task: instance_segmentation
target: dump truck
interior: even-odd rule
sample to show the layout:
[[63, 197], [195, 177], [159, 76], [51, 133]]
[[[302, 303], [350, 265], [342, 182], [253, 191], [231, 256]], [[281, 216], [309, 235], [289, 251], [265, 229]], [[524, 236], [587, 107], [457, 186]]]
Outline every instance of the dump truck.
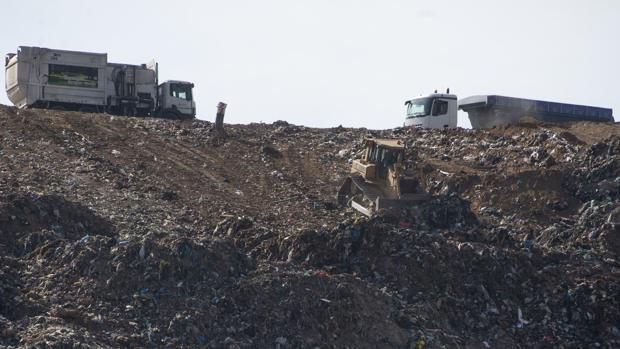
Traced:
[[444, 93], [434, 93], [418, 97], [405, 102], [407, 108], [404, 126], [411, 126], [419, 128], [440, 129], [457, 127], [457, 113], [460, 109], [467, 113], [471, 124], [474, 129], [484, 129], [504, 125], [513, 124], [525, 120], [536, 120], [540, 122], [557, 123], [576, 121], [607, 122], [614, 122], [613, 110], [608, 108], [553, 102], [495, 95], [486, 95], [472, 96], [457, 100], [457, 96], [449, 93], [449, 89]]
[[90, 112], [105, 112], [116, 115], [164, 117], [178, 119], [194, 118], [196, 114], [196, 107], [192, 94], [194, 83], [172, 79], [159, 84], [158, 71], [158, 64], [153, 61], [147, 64], [134, 65], [108, 62], [107, 54], [53, 49], [36, 47], [20, 46], [16, 53], [7, 53], [5, 61], [5, 81], [8, 98], [17, 108], [41, 108]]
[[349, 206], [363, 214], [370, 217], [379, 210], [408, 209], [419, 203], [429, 200], [430, 196], [421, 190], [418, 179], [413, 175], [410, 162], [406, 161], [405, 143], [401, 140], [395, 139], [383, 139], [367, 137], [363, 139], [364, 150], [360, 158], [352, 161], [351, 170], [337, 194], [337, 200], [340, 205]]

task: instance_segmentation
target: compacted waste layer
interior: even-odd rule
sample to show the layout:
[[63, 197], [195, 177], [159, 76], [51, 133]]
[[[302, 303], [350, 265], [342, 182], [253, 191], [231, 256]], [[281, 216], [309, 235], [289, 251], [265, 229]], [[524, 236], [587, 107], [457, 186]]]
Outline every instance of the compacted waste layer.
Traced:
[[[612, 348], [620, 346], [620, 130], [619, 124], [522, 124], [488, 130], [421, 130], [401, 128], [380, 131], [337, 127], [320, 130], [279, 121], [271, 124], [226, 125], [226, 135], [216, 132], [209, 121], [179, 121], [40, 110], [20, 110], [0, 105], [0, 348], [43, 348], [157, 347], [168, 348]], [[370, 219], [335, 203], [336, 192], [367, 135], [400, 138], [406, 142], [408, 163], [432, 199], [416, 207], [416, 212], [382, 212]]]

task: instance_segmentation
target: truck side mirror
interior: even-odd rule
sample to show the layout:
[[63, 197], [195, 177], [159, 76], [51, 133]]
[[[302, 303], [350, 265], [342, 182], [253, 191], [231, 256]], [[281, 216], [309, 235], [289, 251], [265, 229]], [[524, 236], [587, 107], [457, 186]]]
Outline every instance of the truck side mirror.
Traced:
[[10, 59], [11, 59], [15, 56], [17, 55], [13, 53], [8, 53], [7, 55], [6, 53], [5, 60], [5, 66], [8, 66]]

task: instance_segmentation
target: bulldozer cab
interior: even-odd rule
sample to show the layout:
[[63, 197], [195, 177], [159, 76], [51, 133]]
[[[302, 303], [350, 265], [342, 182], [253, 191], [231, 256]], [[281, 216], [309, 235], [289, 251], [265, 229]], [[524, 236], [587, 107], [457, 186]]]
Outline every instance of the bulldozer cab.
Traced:
[[401, 140], [387, 139], [382, 139], [366, 138], [364, 141], [365, 149], [361, 159], [354, 160], [351, 169], [351, 173], [361, 175], [365, 180], [374, 181], [386, 181], [392, 186], [397, 185], [396, 180], [404, 168], [404, 162], [405, 148], [404, 144]]
[[380, 179], [388, 180], [390, 169], [395, 170], [402, 165], [404, 156], [404, 144], [399, 140], [371, 139], [365, 139], [366, 144], [365, 159], [367, 163], [374, 164], [376, 168], [376, 176]]

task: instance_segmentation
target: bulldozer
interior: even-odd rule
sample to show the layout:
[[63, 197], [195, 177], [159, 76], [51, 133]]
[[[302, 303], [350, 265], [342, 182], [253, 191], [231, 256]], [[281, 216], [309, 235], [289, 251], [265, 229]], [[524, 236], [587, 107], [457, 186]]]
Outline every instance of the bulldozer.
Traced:
[[353, 159], [350, 174], [337, 192], [337, 200], [340, 205], [349, 206], [369, 217], [381, 209], [392, 210], [409, 209], [419, 203], [429, 200], [431, 196], [421, 190], [419, 182], [410, 172], [409, 164], [405, 160], [405, 145], [402, 140], [394, 139], [383, 139], [367, 137], [363, 141], [364, 149], [360, 159]]

